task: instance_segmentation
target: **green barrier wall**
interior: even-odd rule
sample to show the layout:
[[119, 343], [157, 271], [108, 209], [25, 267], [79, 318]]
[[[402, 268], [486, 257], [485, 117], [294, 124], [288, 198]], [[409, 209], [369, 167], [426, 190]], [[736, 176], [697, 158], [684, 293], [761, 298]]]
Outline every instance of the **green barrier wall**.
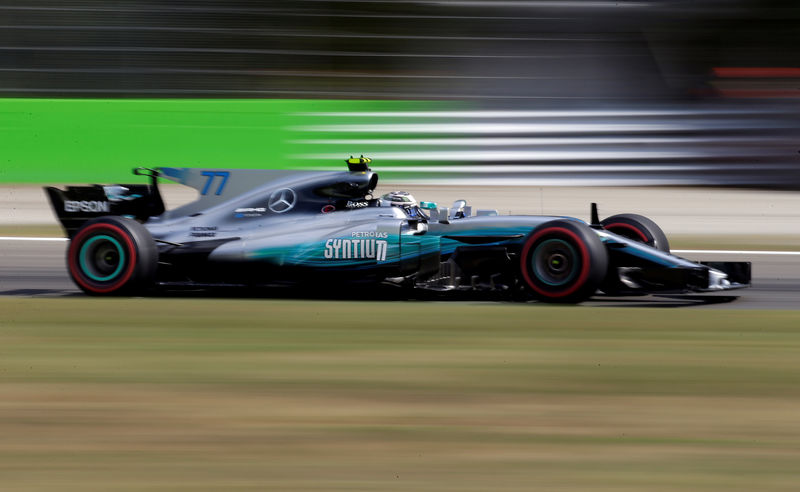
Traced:
[[[0, 183], [19, 183], [137, 182], [142, 179], [131, 176], [131, 169], [138, 166], [220, 167], [225, 168], [296, 168], [326, 166], [334, 168], [344, 165], [342, 161], [337, 162], [295, 158], [305, 151], [303, 126], [342, 122], [342, 117], [308, 113], [412, 111], [449, 108], [448, 103], [400, 101], [288, 100], [224, 100], [168, 99], [164, 100], [78, 99], [0, 99]], [[364, 153], [362, 149], [339, 146], [332, 147], [344, 159], [347, 155]], [[337, 137], [316, 132], [313, 137]]]

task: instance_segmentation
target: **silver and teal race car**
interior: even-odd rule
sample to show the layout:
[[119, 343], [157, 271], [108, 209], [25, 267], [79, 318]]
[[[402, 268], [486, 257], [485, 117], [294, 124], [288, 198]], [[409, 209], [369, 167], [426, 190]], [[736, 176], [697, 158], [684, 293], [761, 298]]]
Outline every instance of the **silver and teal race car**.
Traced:
[[[90, 295], [125, 295], [145, 293], [157, 288], [233, 286], [256, 287], [282, 286], [319, 287], [335, 291], [342, 284], [367, 286], [390, 285], [440, 292], [502, 293], [513, 299], [536, 299], [549, 302], [580, 302], [596, 294], [629, 295], [717, 291], [744, 287], [750, 284], [750, 264], [745, 262], [696, 263], [670, 254], [667, 237], [653, 221], [636, 214], [618, 214], [600, 221], [593, 203], [591, 224], [575, 218], [552, 216], [499, 216], [495, 210], [472, 210], [463, 199], [444, 209], [431, 202], [420, 202], [402, 190], [374, 197], [379, 175], [370, 169], [370, 158], [348, 158], [348, 171], [337, 172], [175, 168], [137, 169], [136, 174], [150, 176], [150, 184], [99, 185], [46, 189], [54, 209], [70, 240], [67, 252], [68, 271], [77, 286]], [[197, 201], [166, 211], [157, 185], [160, 177], [198, 189], [200, 195]]]

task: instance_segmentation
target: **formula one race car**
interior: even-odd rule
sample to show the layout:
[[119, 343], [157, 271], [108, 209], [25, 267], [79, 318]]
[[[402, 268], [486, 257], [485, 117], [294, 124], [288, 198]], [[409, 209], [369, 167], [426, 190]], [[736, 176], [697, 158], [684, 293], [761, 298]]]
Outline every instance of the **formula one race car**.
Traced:
[[[438, 291], [506, 292], [513, 299], [535, 298], [547, 302], [580, 302], [597, 293], [622, 295], [716, 291], [744, 287], [750, 283], [750, 263], [738, 262], [695, 263], [670, 254], [667, 238], [655, 222], [636, 214], [620, 214], [600, 221], [593, 203], [591, 225], [571, 217], [541, 216], [501, 216], [492, 210], [473, 210], [461, 199], [450, 208], [439, 208], [434, 202], [418, 202], [407, 192], [394, 192], [373, 198], [379, 176], [369, 168], [370, 158], [348, 158], [348, 171], [332, 172], [177, 168], [137, 169], [133, 173], [150, 177], [150, 184], [46, 188], [53, 208], [71, 240], [67, 253], [68, 271], [75, 283], [89, 295], [141, 294], [155, 287], [268, 286], [338, 286], [344, 283], [365, 285], [386, 284]], [[200, 199], [173, 210], [166, 211], [156, 182], [161, 177], [198, 189]]]

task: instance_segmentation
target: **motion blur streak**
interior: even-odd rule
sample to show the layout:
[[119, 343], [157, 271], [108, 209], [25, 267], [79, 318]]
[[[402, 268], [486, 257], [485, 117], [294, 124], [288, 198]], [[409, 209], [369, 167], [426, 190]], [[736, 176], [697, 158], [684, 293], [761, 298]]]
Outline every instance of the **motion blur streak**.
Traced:
[[438, 1], [422, 2], [427, 4], [442, 5], [464, 7], [524, 7], [533, 8], [537, 7], [590, 9], [597, 8], [612, 8], [616, 9], [625, 8], [635, 8], [648, 7], [654, 4], [646, 2], [633, 2], [627, 1], [621, 2], [595, 1], [591, 0], [585, 1], [540, 1], [536, 0], [518, 1], [505, 1], [457, 0], [442, 0]]
[[[34, 0], [23, 2], [0, 0], [0, 93], [5, 97], [224, 98], [283, 98], [365, 100], [410, 100], [415, 111], [345, 111], [326, 112], [322, 106], [292, 116], [291, 128], [274, 129], [302, 147], [282, 155], [286, 166], [319, 167], [316, 158], [350, 153], [370, 155], [389, 169], [414, 169], [415, 179], [469, 179], [472, 172], [485, 181], [545, 184], [579, 178], [583, 183], [668, 185], [675, 184], [800, 188], [798, 145], [800, 141], [800, 67], [800, 6], [796, 2], [741, 0], [651, 1], [467, 0], [391, 1], [377, 0], [287, 0], [280, 2], [201, 0], [124, 0], [117, 2]], [[261, 121], [265, 127], [278, 118], [266, 114]], [[435, 107], [438, 101], [453, 103], [450, 108]]]
[[[628, 145], [633, 144], [655, 144], [672, 143], [681, 144], [703, 142], [728, 142], [755, 141], [775, 140], [775, 138], [765, 137], [719, 137], [715, 138], [689, 137], [658, 137], [650, 138], [646, 137], [638, 138], [612, 137], [557, 137], [553, 138], [533, 137], [531, 138], [483, 138], [479, 139], [465, 138], [403, 138], [402, 143], [406, 145], [421, 146], [477, 146], [481, 147], [490, 146], [512, 147], [519, 146], [602, 144]], [[310, 139], [296, 141], [292, 143], [311, 144], [359, 146], [380, 145], [397, 145], [397, 139]]]
[[343, 152], [356, 152], [371, 156], [382, 162], [381, 171], [387, 173], [403, 170], [424, 177], [447, 177], [448, 181], [519, 185], [581, 185], [701, 185], [799, 187], [797, 143], [800, 134], [797, 115], [792, 107], [780, 105], [673, 104], [618, 105], [613, 109], [415, 111], [401, 112], [311, 112], [297, 115], [319, 124], [301, 125], [295, 129], [310, 136], [299, 140], [311, 152], [294, 155], [298, 159], [317, 162], [334, 159]]
[[[619, 101], [630, 100], [676, 100], [716, 94], [714, 68], [722, 65], [779, 67], [797, 62], [796, 26], [800, 13], [796, 7], [773, 2], [731, 1], [698, 0], [694, 2], [528, 1], [382, 1], [286, 0], [281, 2], [157, 0], [108, 2], [37, 0], [22, 2], [0, 0], [0, 68], [7, 69], [0, 81], [0, 91], [10, 95], [122, 94], [126, 96], [202, 94], [241, 97], [250, 94], [314, 95], [335, 93], [345, 97], [436, 99], [460, 96], [497, 102], [520, 99]], [[191, 70], [214, 70], [200, 78]]]
[[754, 109], [748, 110], [744, 108], [738, 109], [707, 108], [701, 112], [697, 109], [663, 108], [644, 109], [586, 110], [559, 111], [545, 110], [527, 111], [523, 110], [511, 111], [409, 111], [399, 112], [395, 111], [373, 112], [332, 112], [328, 113], [320, 112], [300, 113], [300, 115], [313, 116], [360, 117], [391, 117], [395, 118], [414, 117], [439, 118], [569, 118], [643, 116], [658, 116], [705, 115], [758, 114], [764, 111]]
[[741, 78], [748, 77], [753, 77], [758, 78], [765, 77], [794, 78], [800, 77], [800, 68], [778, 67], [717, 67], [713, 69], [716, 76], [723, 77], [737, 77]]
[[[564, 132], [583, 133], [599, 130], [597, 125], [577, 123], [569, 124], [541, 123], [484, 123], [418, 124], [367, 124], [363, 125], [351, 124], [320, 126], [311, 126], [300, 128], [307, 131], [328, 132], [350, 132], [401, 133], [405, 132], [420, 133], [434, 133], [449, 134], [458, 133], [501, 134], [534, 133], [560, 133]], [[677, 131], [682, 129], [678, 124], [650, 123], [625, 123], [607, 124], [603, 129], [613, 132], [634, 132]]]

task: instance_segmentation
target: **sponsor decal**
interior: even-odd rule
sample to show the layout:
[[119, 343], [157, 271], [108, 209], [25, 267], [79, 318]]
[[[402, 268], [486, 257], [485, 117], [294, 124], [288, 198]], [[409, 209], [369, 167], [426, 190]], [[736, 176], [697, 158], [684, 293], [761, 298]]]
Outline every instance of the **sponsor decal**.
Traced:
[[212, 183], [217, 177], [222, 178], [214, 194], [217, 195], [221, 195], [230, 175], [230, 171], [204, 171], [199, 174], [207, 178], [205, 185], [201, 191], [201, 195], [206, 195], [210, 190]]
[[329, 204], [324, 206], [323, 206], [321, 210], [322, 213], [328, 213], [332, 212], [336, 210], [336, 207], [333, 205]]
[[217, 226], [194, 226], [196, 227], [191, 227], [190, 232], [190, 236], [195, 237], [216, 237]]
[[386, 260], [386, 255], [388, 246], [388, 242], [384, 240], [368, 239], [328, 239], [325, 244], [324, 257], [327, 259], [375, 259], [379, 262]]
[[348, 200], [346, 203], [345, 207], [350, 209], [367, 207], [369, 206], [369, 202], [365, 201], [354, 201]]
[[68, 200], [64, 202], [64, 211], [68, 212], [110, 213], [110, 202], [105, 201]]
[[388, 232], [362, 231], [357, 231], [352, 233], [352, 237], [357, 238], [373, 238], [384, 239], [388, 238]]
[[271, 194], [268, 204], [270, 210], [275, 213], [284, 213], [294, 208], [297, 200], [296, 192], [289, 188], [284, 188], [276, 191]]
[[248, 208], [238, 208], [234, 210], [235, 218], [252, 217], [258, 217], [262, 216], [266, 213], [267, 209], [264, 207], [252, 207]]

